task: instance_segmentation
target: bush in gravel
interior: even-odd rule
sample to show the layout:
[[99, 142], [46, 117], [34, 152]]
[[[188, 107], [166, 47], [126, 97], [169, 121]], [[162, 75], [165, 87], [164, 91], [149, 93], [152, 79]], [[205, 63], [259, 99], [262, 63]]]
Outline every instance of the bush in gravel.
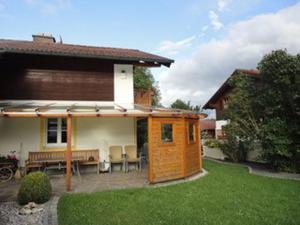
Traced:
[[52, 189], [49, 177], [44, 173], [40, 172], [34, 172], [29, 174], [24, 177], [19, 190], [18, 195], [18, 202], [22, 205], [29, 203], [27, 202], [43, 203], [49, 200], [51, 196]]

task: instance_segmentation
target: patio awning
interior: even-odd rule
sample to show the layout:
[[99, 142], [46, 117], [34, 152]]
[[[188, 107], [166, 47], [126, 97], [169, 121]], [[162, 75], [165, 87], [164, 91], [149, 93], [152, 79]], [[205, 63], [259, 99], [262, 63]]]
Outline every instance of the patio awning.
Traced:
[[[67, 130], [66, 152], [65, 156], [66, 166], [66, 190], [71, 191], [71, 169], [72, 147], [72, 117], [125, 117], [148, 118], [148, 122], [156, 119], [161, 120], [161, 117], [168, 118], [177, 118], [181, 121], [185, 121], [191, 119], [195, 120], [198, 125], [199, 123], [199, 119], [205, 117], [207, 115], [187, 110], [163, 108], [164, 107], [153, 107], [134, 104], [135, 105], [123, 104], [116, 104], [112, 102], [85, 102], [41, 101], [29, 101], [21, 100], [17, 101], [14, 100], [10, 101], [0, 101], [0, 117], [24, 118], [36, 118], [43, 117], [47, 118], [54, 117], [62, 117], [66, 118]], [[178, 137], [183, 137], [185, 132], [185, 126], [180, 126], [180, 131]], [[148, 128], [151, 129], [153, 123], [151, 122]], [[151, 146], [151, 142], [149, 142], [149, 146]], [[152, 137], [151, 131], [150, 136]]]
[[84, 102], [48, 102], [50, 101], [45, 102], [37, 101], [38, 102], [30, 101], [0, 101], [0, 116], [13, 117], [65, 117], [69, 116], [76, 117], [146, 117], [150, 116], [163, 117], [179, 117], [200, 118], [204, 118], [205, 114], [193, 112], [188, 110], [174, 109], [159, 107], [152, 107], [141, 105], [135, 104], [129, 107], [128, 106], [126, 107], [120, 104], [106, 103]]

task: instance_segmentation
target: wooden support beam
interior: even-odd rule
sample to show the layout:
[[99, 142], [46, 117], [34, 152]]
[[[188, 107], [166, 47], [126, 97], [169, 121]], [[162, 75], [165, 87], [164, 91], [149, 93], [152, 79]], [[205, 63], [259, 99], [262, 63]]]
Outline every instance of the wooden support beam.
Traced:
[[148, 179], [149, 183], [154, 183], [153, 174], [153, 145], [152, 140], [153, 142], [152, 131], [153, 133], [152, 126], [152, 116], [149, 116], [148, 119], [148, 161], [149, 159], [148, 166]]
[[195, 131], [196, 139], [197, 148], [199, 151], [199, 159], [200, 157], [199, 161], [200, 159], [199, 164], [199, 171], [202, 171], [202, 145], [200, 144], [201, 142], [201, 134], [200, 119], [199, 119], [196, 124], [196, 133]]
[[182, 120], [183, 125], [182, 123], [183, 131], [182, 130], [183, 138], [183, 144], [184, 142], [182, 152], [183, 159], [182, 157], [183, 171], [182, 171], [183, 173], [183, 177], [186, 177], [187, 175], [187, 155], [188, 137], [189, 139], [188, 134], [188, 123], [186, 119], [184, 117]]
[[39, 113], [33, 112], [35, 113], [30, 113], [12, 112], [3, 112], [2, 115], [7, 117], [18, 118], [33, 118], [37, 117], [52, 118], [63, 118], [67, 117], [67, 114], [65, 113], [57, 113], [53, 114], [45, 113]]
[[72, 139], [71, 141], [72, 133], [72, 117], [69, 115], [67, 118], [67, 143], [66, 158], [66, 189], [67, 191], [71, 191], [71, 167], [72, 149]]
[[79, 112], [65, 112], [59, 113], [39, 112], [41, 111], [35, 112], [22, 112], [16, 111], [12, 112], [0, 111], [0, 115], [2, 116], [20, 118], [27, 118], [42, 117], [49, 118], [47, 117], [54, 118], [64, 118], [70, 115], [73, 117], [109, 117], [113, 118], [118, 117], [146, 117], [151, 115], [152, 116], [156, 118], [162, 117], [161, 118], [167, 117], [178, 118], [200, 119], [199, 118], [198, 114], [189, 114], [170, 112], [164, 111], [166, 112], [157, 113], [153, 112], [133, 113], [128, 113], [130, 112], [124, 113], [125, 112], [119, 113], [101, 113], [97, 112], [93, 113]]

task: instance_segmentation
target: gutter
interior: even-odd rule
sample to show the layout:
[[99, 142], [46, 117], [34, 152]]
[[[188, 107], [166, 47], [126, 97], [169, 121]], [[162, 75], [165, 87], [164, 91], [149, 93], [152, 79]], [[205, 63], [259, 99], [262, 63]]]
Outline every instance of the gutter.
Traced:
[[41, 51], [35, 51], [27, 52], [22, 50], [12, 49], [6, 50], [2, 49], [1, 51], [0, 49], [0, 54], [11, 53], [19, 54], [36, 55], [55, 56], [73, 57], [80, 58], [85, 58], [104, 59], [127, 61], [136, 62], [143, 61], [149, 63], [159, 63], [169, 68], [171, 64], [174, 63], [174, 60], [168, 59], [166, 57], [166, 60], [161, 60], [157, 59], [157, 60], [146, 58], [140, 57], [142, 58], [128, 57], [113, 56], [99, 55], [79, 54], [73, 53], [75, 54], [70, 54], [61, 52]]

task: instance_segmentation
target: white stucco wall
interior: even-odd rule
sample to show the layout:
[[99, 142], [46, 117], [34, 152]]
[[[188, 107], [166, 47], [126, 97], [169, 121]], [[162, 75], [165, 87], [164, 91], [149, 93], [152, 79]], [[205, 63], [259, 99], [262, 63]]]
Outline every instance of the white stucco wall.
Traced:
[[[206, 141], [207, 140], [202, 140], [203, 156], [205, 156], [211, 158], [220, 160], [224, 160], [226, 157], [225, 153], [224, 155], [220, 148], [211, 148], [204, 145], [204, 144]], [[249, 152], [247, 156], [247, 161], [258, 162], [263, 162], [263, 161], [259, 159], [259, 157], [261, 153], [261, 146], [258, 144], [256, 144], [254, 150]]]
[[136, 144], [135, 122], [134, 118], [78, 118], [77, 125], [77, 149], [96, 148], [100, 150], [100, 160], [103, 161], [103, 160], [108, 161], [108, 152], [109, 146], [116, 145], [122, 145], [120, 146]]
[[[77, 141], [76, 149], [100, 149], [100, 161], [104, 160], [108, 161], [108, 150], [110, 145], [122, 145], [120, 146], [136, 144], [136, 135], [135, 118], [77, 118]], [[40, 151], [40, 118], [0, 118], [0, 155], [6, 156], [12, 150], [17, 152], [17, 156], [20, 161], [21, 166], [25, 166], [25, 161], [28, 157], [28, 151]], [[74, 142], [75, 137], [73, 137]]]
[[226, 156], [223, 153], [219, 148], [210, 148], [206, 146], [203, 146], [203, 156], [204, 156], [215, 159], [224, 160]]
[[228, 124], [228, 121], [226, 120], [217, 120], [216, 123], [216, 130], [222, 130], [222, 126], [224, 126]]
[[134, 98], [133, 75], [133, 66], [131, 65], [127, 65], [115, 64], [114, 67], [114, 99], [115, 103], [120, 105], [126, 108], [133, 108]]
[[17, 156], [20, 161], [20, 166], [24, 166], [29, 151], [35, 151], [39, 150], [40, 133], [39, 130], [40, 126], [40, 122], [39, 118], [0, 118], [0, 155], [6, 156], [11, 151], [17, 151]]

